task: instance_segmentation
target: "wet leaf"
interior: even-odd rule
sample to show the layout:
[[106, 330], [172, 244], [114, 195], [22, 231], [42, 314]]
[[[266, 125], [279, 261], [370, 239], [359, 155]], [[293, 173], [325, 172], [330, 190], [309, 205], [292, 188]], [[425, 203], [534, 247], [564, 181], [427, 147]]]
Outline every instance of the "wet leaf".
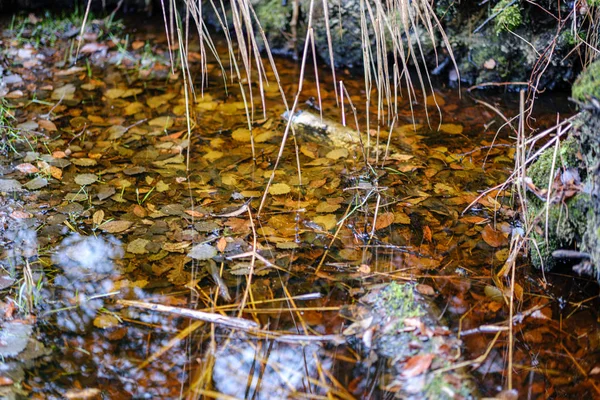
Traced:
[[424, 226], [423, 229], [423, 240], [429, 243], [431, 243], [433, 238], [431, 228], [428, 226]]
[[193, 247], [188, 254], [188, 257], [199, 260], [207, 260], [212, 258], [217, 255], [217, 249], [211, 245], [205, 243], [203, 244], [199, 244]]
[[113, 315], [107, 314], [101, 314], [95, 318], [93, 322], [94, 326], [101, 329], [105, 329], [114, 327], [119, 325], [119, 321], [118, 318]]
[[250, 142], [251, 140], [251, 133], [248, 129], [244, 128], [240, 128], [235, 130], [232, 132], [232, 138], [237, 141], [244, 142]]
[[222, 237], [218, 240], [217, 244], [217, 248], [219, 252], [224, 252], [225, 249], [227, 245], [227, 242], [225, 238], [223, 237]]
[[489, 224], [484, 227], [481, 233], [483, 240], [490, 246], [495, 248], [503, 245], [507, 242], [507, 238], [503, 234], [502, 232], [496, 230]]
[[108, 233], [119, 233], [124, 231], [130, 228], [133, 224], [133, 222], [124, 220], [118, 220], [114, 221], [110, 221], [103, 224], [100, 227], [101, 230]]
[[104, 219], [105, 214], [103, 210], [99, 210], [94, 213], [92, 217], [92, 222], [93, 220], [94, 225], [98, 226], [103, 223], [102, 222]]
[[345, 148], [338, 148], [333, 150], [332, 150], [326, 154], [326, 158], [334, 160], [337, 160], [341, 158], [347, 158], [349, 154], [348, 150]]
[[430, 367], [433, 360], [434, 356], [433, 354], [419, 354], [408, 359], [404, 365], [404, 369], [401, 376], [408, 377], [414, 377], [422, 374], [427, 371]]
[[277, 183], [272, 185], [269, 189], [269, 193], [272, 195], [281, 195], [289, 193], [291, 190], [290, 186], [284, 183]]
[[21, 172], [27, 174], [31, 174], [39, 172], [39, 169], [33, 165], [29, 163], [23, 163], [18, 165], [14, 168]]
[[329, 214], [321, 216], [317, 216], [312, 220], [316, 223], [324, 227], [324, 230], [328, 230], [327, 231], [332, 229], [336, 226], [337, 222], [337, 217], [333, 214]]
[[58, 88], [56, 88], [53, 92], [51, 96], [52, 101], [53, 100], [70, 100], [74, 99], [74, 94], [76, 90], [76, 86], [70, 83]]
[[22, 323], [23, 322], [12, 321], [14, 322], [6, 322], [2, 325], [2, 329], [0, 331], [0, 357], [15, 357], [25, 349], [31, 335], [33, 329], [31, 325]]
[[167, 129], [172, 127], [174, 122], [172, 117], [168, 116], [160, 116], [149, 121], [148, 124], [151, 126], [157, 127], [163, 129]]
[[463, 127], [462, 125], [454, 124], [443, 124], [439, 127], [441, 131], [449, 134], [461, 134], [463, 131]]
[[485, 295], [493, 301], [500, 303], [504, 303], [504, 298], [503, 294], [501, 290], [495, 286], [490, 285], [486, 285], [484, 289], [484, 291]]
[[391, 225], [394, 221], [395, 218], [394, 213], [390, 212], [385, 212], [385, 213], [378, 214], [376, 222], [375, 229], [378, 230], [386, 228]]
[[150, 241], [146, 239], [138, 238], [129, 243], [127, 247], [127, 252], [135, 254], [144, 254], [148, 253], [148, 250], [146, 250], [146, 246], [150, 243]]
[[22, 186], [17, 180], [11, 179], [0, 179], [0, 192], [15, 192], [20, 191], [22, 190]]
[[57, 129], [56, 125], [52, 122], [48, 120], [40, 119], [42, 120], [38, 120], [38, 123], [41, 128], [45, 130], [50, 132], [54, 132], [58, 130]]
[[30, 190], [35, 190], [43, 188], [43, 187], [48, 185], [48, 181], [40, 176], [36, 177], [38, 178], [34, 178], [22, 186], [24, 186]]
[[98, 179], [97, 175], [93, 174], [81, 174], [76, 176], [74, 180], [77, 184], [82, 186], [89, 185], [97, 181]]
[[76, 158], [71, 160], [73, 164], [84, 167], [97, 165], [97, 161], [93, 159], [89, 158]]

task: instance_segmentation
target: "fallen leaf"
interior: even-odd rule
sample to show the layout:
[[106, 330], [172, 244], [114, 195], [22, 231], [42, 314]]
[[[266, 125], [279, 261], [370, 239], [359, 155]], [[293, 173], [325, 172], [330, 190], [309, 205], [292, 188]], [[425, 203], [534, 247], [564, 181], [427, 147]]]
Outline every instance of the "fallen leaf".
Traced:
[[108, 233], [119, 233], [124, 231], [130, 228], [133, 224], [133, 222], [124, 220], [119, 220], [115, 221], [110, 221], [103, 224], [100, 227], [101, 230]]
[[199, 244], [193, 247], [188, 254], [188, 257], [199, 260], [207, 260], [212, 258], [217, 255], [217, 249], [209, 244], [203, 243], [204, 244]]
[[29, 163], [23, 163], [18, 165], [14, 168], [21, 172], [27, 174], [31, 174], [39, 172], [39, 169], [33, 165]]
[[138, 238], [129, 243], [127, 247], [127, 252], [135, 254], [144, 254], [148, 253], [148, 250], [146, 250], [146, 245], [150, 243], [150, 241], [146, 239]]
[[82, 186], [89, 185], [97, 181], [98, 179], [97, 175], [93, 174], [80, 174], [76, 176], [74, 180], [77, 184]]
[[489, 224], [484, 227], [481, 233], [483, 240], [490, 246], [495, 248], [503, 245], [507, 242], [507, 238], [503, 234], [502, 232], [496, 230]]
[[375, 226], [375, 229], [378, 230], [383, 229], [389, 226], [393, 223], [395, 218], [394, 213], [390, 212], [386, 212], [378, 215]]
[[414, 377], [422, 374], [428, 370], [433, 360], [434, 356], [433, 354], [421, 354], [410, 357], [404, 365], [404, 369], [401, 376], [408, 377]]
[[289, 193], [291, 190], [290, 186], [284, 183], [277, 183], [272, 185], [269, 189], [269, 193], [272, 195], [281, 195]]

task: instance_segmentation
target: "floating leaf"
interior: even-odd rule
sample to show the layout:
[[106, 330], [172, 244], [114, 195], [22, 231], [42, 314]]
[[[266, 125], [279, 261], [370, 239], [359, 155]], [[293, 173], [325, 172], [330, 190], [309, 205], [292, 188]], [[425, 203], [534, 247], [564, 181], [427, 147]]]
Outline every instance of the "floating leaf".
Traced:
[[133, 222], [124, 220], [118, 220], [114, 221], [110, 221], [103, 224], [100, 227], [101, 230], [108, 233], [119, 233], [124, 231], [130, 228], [133, 224]]
[[290, 186], [284, 183], [277, 183], [272, 185], [269, 189], [269, 193], [272, 195], [281, 195], [289, 193], [291, 190]]
[[217, 255], [217, 249], [209, 244], [203, 243], [205, 244], [199, 244], [193, 247], [188, 254], [188, 257], [199, 260], [207, 260], [212, 258]]

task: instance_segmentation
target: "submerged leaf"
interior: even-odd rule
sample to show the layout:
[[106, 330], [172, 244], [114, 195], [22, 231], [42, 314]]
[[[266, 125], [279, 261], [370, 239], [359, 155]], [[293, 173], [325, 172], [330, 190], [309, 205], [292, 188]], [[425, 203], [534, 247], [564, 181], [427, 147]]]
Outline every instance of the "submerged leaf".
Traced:
[[212, 258], [217, 255], [217, 249], [209, 244], [203, 243], [204, 244], [199, 244], [193, 247], [188, 254], [188, 257], [199, 260], [207, 260]]

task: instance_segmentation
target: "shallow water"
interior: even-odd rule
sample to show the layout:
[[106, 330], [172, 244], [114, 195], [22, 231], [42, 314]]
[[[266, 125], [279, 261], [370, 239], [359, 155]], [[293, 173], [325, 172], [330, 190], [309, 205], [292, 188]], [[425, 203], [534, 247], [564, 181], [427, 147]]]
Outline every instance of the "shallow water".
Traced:
[[[407, 98], [400, 99], [391, 142], [396, 149], [386, 161], [370, 156], [368, 169], [361, 148], [337, 149], [314, 137], [289, 138], [264, 206], [258, 213], [261, 197], [275, 163], [285, 128], [281, 95], [273, 83], [265, 88], [265, 108], [255, 87], [252, 112], [237, 86], [222, 77], [232, 66], [208, 62], [208, 83], [201, 93], [198, 52], [191, 55], [192, 79], [198, 84], [191, 108], [192, 137], [188, 142], [185, 100], [181, 76], [170, 78], [164, 34], [159, 24], [154, 33], [132, 32], [128, 43], [140, 43], [138, 50], [111, 48], [90, 53], [88, 67], [61, 75], [62, 49], [11, 54], [11, 72], [22, 77], [23, 85], [9, 84], [10, 93], [22, 89], [22, 96], [8, 96], [18, 124], [32, 131], [30, 145], [3, 167], [5, 178], [16, 179], [30, 189], [3, 199], [7, 269], [30, 263], [40, 304], [36, 305], [42, 340], [54, 351], [30, 367], [23, 383], [38, 398], [81, 394], [83, 389], [94, 389], [110, 398], [232, 397], [237, 398], [376, 398], [394, 395], [382, 388], [390, 381], [385, 361], [368, 359], [363, 344], [352, 347], [317, 338], [323, 335], [340, 335], [350, 322], [339, 311], [354, 302], [373, 285], [391, 280], [420, 282], [435, 290], [435, 299], [453, 332], [464, 332], [465, 360], [483, 355], [497, 331], [472, 331], [508, 319], [508, 306], [485, 293], [508, 256], [509, 235], [517, 225], [512, 214], [498, 211], [499, 204], [510, 204], [510, 192], [492, 192], [464, 211], [484, 190], [502, 183], [512, 173], [514, 150], [507, 129], [494, 138], [502, 120], [473, 97], [494, 105], [511, 117], [517, 110], [511, 96], [482, 98], [475, 94], [440, 88], [435, 94], [443, 116], [439, 132], [436, 107], [429, 106], [429, 124], [422, 104], [414, 105], [414, 121]], [[528, 271], [524, 259], [517, 278], [522, 291], [518, 306], [524, 317], [517, 322], [513, 382], [521, 398], [596, 394], [598, 331], [597, 285], [589, 280]], [[130, 300], [247, 318], [274, 335], [245, 332], [176, 315], [132, 306], [119, 300]], [[491, 397], [506, 387], [506, 334], [501, 334], [485, 360], [475, 364], [473, 372], [483, 394]], [[343, 71], [339, 74], [357, 111], [355, 117], [346, 98], [345, 119], [365, 130], [367, 119], [363, 78]], [[319, 73], [323, 117], [340, 121], [342, 112], [336, 102], [328, 70]], [[289, 60], [277, 59], [282, 86], [290, 104], [297, 89], [299, 66]], [[299, 104], [306, 111], [319, 101], [314, 76], [308, 72]], [[554, 111], [538, 115], [536, 126], [548, 126], [556, 120]], [[370, 120], [373, 141], [377, 138], [376, 112], [372, 109]], [[252, 114], [252, 140], [246, 113]], [[263, 259], [252, 258], [253, 247]]]

